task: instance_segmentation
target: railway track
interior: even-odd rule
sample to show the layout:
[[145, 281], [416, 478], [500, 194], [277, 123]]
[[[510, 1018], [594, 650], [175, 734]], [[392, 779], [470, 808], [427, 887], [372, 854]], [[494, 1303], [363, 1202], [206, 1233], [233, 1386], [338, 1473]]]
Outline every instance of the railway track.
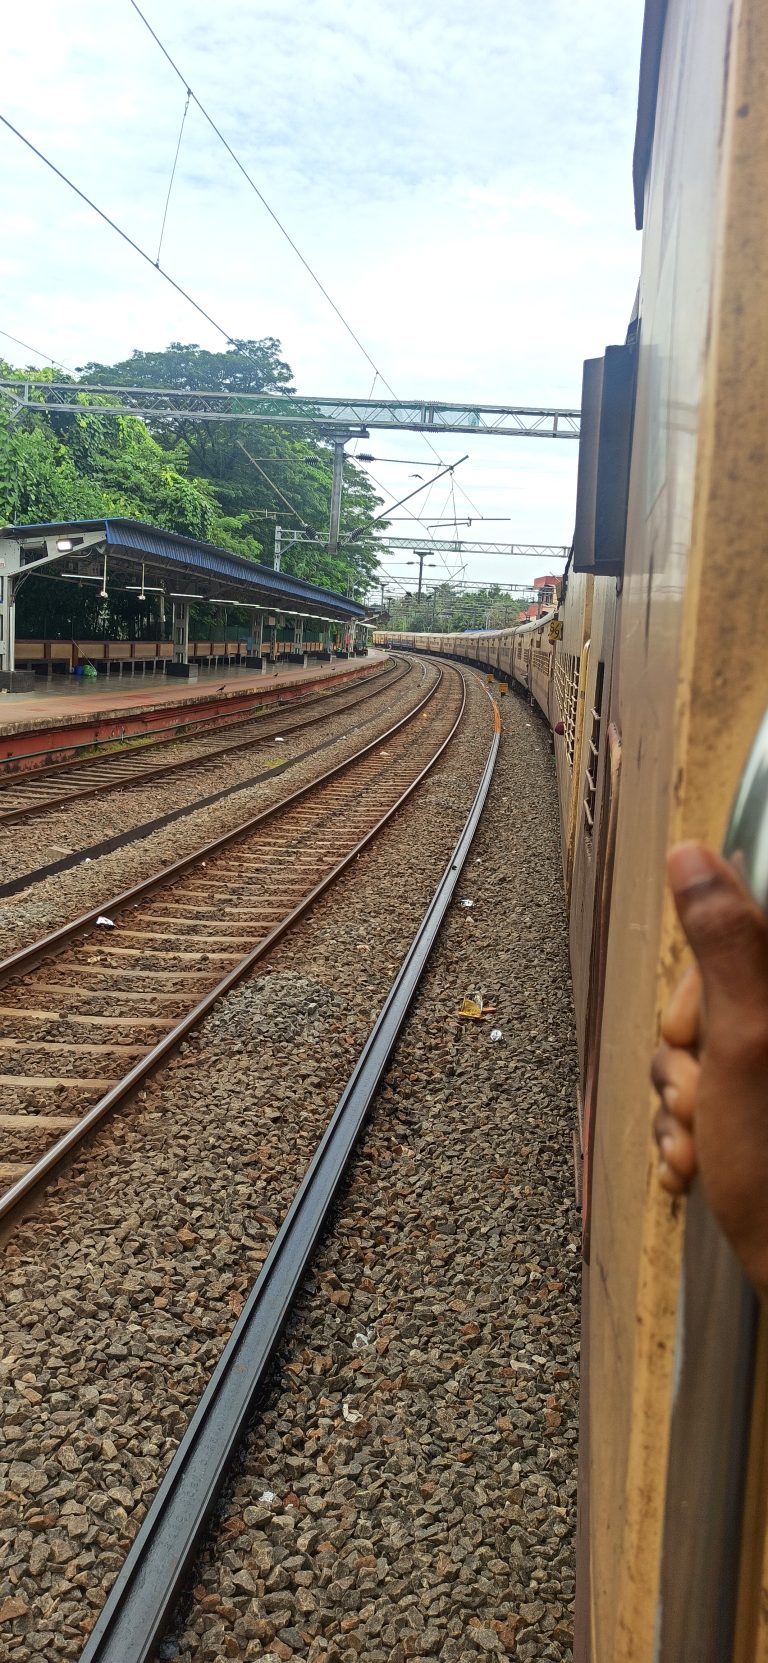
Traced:
[[196, 1558], [203, 1546], [212, 1510], [234, 1467], [242, 1439], [271, 1379], [280, 1342], [316, 1248], [324, 1232], [376, 1092], [462, 872], [492, 782], [501, 724], [496, 710], [493, 737], [481, 779], [463, 830], [375, 1023], [296, 1192], [222, 1354], [81, 1653], [80, 1663], [149, 1663], [173, 1619]]
[[[114, 753], [65, 762], [0, 780], [0, 825], [24, 822], [53, 809], [65, 807], [79, 799], [135, 785], [142, 785], [193, 765], [203, 774], [216, 772], [221, 761], [231, 754], [265, 743], [277, 735], [286, 736], [359, 704], [393, 687], [413, 670], [409, 663], [401, 661], [393, 668], [389, 665], [366, 680], [363, 692], [358, 687], [323, 693], [302, 701], [301, 708], [277, 715], [262, 708], [246, 718], [240, 716], [226, 728], [229, 733], [246, 729], [242, 736], [222, 743], [207, 736], [179, 740], [178, 735], [132, 748], [124, 754]], [[154, 752], [171, 747], [177, 754], [156, 759]]]
[[0, 1179], [9, 1186], [0, 1200], [0, 1217], [7, 1217], [61, 1164], [82, 1139], [182, 1040], [220, 996], [227, 992], [290, 927], [398, 809], [443, 752], [460, 723], [466, 695], [460, 672], [445, 669], [413, 710], [385, 733], [313, 782], [213, 842], [0, 963], [0, 1119], [6, 1150]]

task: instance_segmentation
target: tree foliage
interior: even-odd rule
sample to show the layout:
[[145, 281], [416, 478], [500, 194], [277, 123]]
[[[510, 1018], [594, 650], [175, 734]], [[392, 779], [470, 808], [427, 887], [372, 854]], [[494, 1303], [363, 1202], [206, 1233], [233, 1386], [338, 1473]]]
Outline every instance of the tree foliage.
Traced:
[[[0, 518], [6, 524], [114, 517], [133, 518], [222, 546], [247, 557], [272, 563], [275, 524], [316, 538], [284, 551], [282, 567], [295, 575], [336, 590], [363, 596], [377, 563], [372, 524], [379, 502], [362, 470], [345, 460], [340, 546], [332, 557], [327, 549], [332, 473], [332, 447], [310, 422], [298, 430], [241, 422], [211, 423], [160, 416], [149, 424], [133, 416], [116, 416], [75, 409], [70, 413], [26, 413], [14, 419], [0, 406]], [[51, 370], [16, 370], [0, 362], [1, 375], [65, 381], [77, 386], [154, 387], [192, 393], [205, 389], [231, 394], [293, 392], [292, 373], [275, 338], [236, 342], [223, 352], [209, 352], [195, 344], [173, 342], [165, 352], [134, 351], [129, 359], [110, 365], [89, 361], [74, 378]], [[25, 582], [19, 598], [17, 632], [22, 635], [52, 632], [63, 585], [38, 577]], [[109, 633], [110, 619], [79, 586], [68, 585], [66, 615], [77, 632]], [[116, 594], [109, 605], [117, 632], [154, 634], [153, 620], [125, 596], [122, 618]], [[195, 627], [206, 630], [210, 614], [200, 608]]]
[[[350, 460], [345, 461], [340, 550], [333, 558], [323, 546], [329, 522], [332, 475], [332, 445], [310, 420], [303, 428], [282, 429], [252, 422], [204, 422], [160, 416], [151, 423], [152, 436], [170, 453], [184, 445], [189, 476], [210, 486], [220, 512], [216, 540], [244, 553], [243, 540], [259, 541], [270, 564], [274, 549], [274, 527], [316, 534], [316, 546], [302, 545], [284, 554], [282, 565], [290, 573], [344, 592], [363, 593], [377, 564], [371, 522], [379, 503], [363, 471]], [[230, 394], [294, 394], [290, 368], [280, 356], [280, 343], [270, 337], [260, 340], [243, 340], [216, 354], [194, 345], [175, 342], [163, 353], [134, 352], [130, 359], [111, 365], [88, 363], [81, 377], [93, 385], [164, 388], [191, 393], [205, 390]]]
[[419, 597], [406, 592], [389, 600], [389, 621], [391, 629], [419, 632], [434, 630], [450, 632], [481, 628], [503, 628], [513, 626], [527, 606], [526, 601], [504, 589], [502, 585], [491, 584], [477, 590], [461, 590], [445, 582]]

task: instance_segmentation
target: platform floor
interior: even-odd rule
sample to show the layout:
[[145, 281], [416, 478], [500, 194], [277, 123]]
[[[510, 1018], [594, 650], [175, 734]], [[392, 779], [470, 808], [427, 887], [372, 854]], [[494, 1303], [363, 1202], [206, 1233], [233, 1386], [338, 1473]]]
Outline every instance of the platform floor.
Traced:
[[334, 659], [330, 663], [311, 661], [306, 667], [294, 666], [257, 671], [236, 666], [224, 670], [200, 669], [195, 680], [189, 681], [158, 675], [127, 679], [99, 677], [96, 681], [75, 676], [42, 682], [34, 691], [19, 693], [0, 692], [0, 737], [73, 726], [91, 720], [106, 721], [130, 718], [130, 714], [145, 715], [154, 710], [193, 709], [201, 705], [242, 699], [243, 695], [263, 694], [269, 700], [286, 688], [295, 688], [357, 673], [383, 660], [387, 654], [373, 648], [366, 658]]

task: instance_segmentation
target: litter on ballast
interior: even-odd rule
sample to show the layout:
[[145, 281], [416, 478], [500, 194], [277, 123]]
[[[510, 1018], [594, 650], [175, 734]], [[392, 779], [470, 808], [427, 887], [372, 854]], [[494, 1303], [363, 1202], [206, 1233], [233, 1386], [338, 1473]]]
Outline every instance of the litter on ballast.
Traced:
[[363, 1418], [361, 1413], [350, 1408], [349, 1403], [345, 1401], [342, 1406], [342, 1414], [345, 1421], [351, 1424], [356, 1424]]
[[474, 905], [474, 901], [468, 898], [464, 898], [460, 900], [459, 905], [463, 908], [472, 908]]
[[483, 1005], [483, 993], [479, 990], [469, 996], [465, 996], [459, 1009], [456, 1014], [460, 1019], [477, 1020], [484, 1020], [487, 1015], [495, 1011], [496, 1007], [492, 1005]]
[[281, 736], [274, 736], [273, 743], [286, 743], [285, 738]]
[[103, 915], [97, 916], [97, 926], [115, 928], [113, 920]]
[[498, 1029], [491, 1029], [489, 1036], [489, 1040], [492, 1042], [499, 1042], [503, 1039], [502, 1031]]
[[261, 1494], [260, 1499], [261, 1503], [266, 1504], [271, 1504], [275, 1498], [275, 1493], [268, 1489]]

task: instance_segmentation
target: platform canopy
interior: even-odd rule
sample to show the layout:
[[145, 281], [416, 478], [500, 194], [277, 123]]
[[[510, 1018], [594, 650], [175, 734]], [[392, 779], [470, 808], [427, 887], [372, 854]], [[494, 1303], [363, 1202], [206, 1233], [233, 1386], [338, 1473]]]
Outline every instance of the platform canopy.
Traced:
[[14, 669], [15, 602], [19, 589], [30, 575], [37, 574], [83, 583], [100, 581], [106, 599], [111, 590], [137, 592], [141, 597], [158, 594], [171, 600], [174, 659], [186, 664], [190, 608], [196, 601], [248, 607], [262, 623], [264, 612], [296, 620], [311, 618], [352, 629], [366, 617], [366, 608], [350, 598], [257, 563], [225, 549], [125, 518], [12, 526], [0, 530], [0, 674]]
[[282, 613], [353, 623], [364, 618], [366, 608], [351, 599], [211, 544], [127, 519], [100, 520], [15, 526], [0, 530], [0, 572], [17, 585], [25, 572], [33, 571], [58, 576], [89, 578], [103, 577], [106, 559], [106, 587], [160, 589], [171, 598], [249, 605]]

